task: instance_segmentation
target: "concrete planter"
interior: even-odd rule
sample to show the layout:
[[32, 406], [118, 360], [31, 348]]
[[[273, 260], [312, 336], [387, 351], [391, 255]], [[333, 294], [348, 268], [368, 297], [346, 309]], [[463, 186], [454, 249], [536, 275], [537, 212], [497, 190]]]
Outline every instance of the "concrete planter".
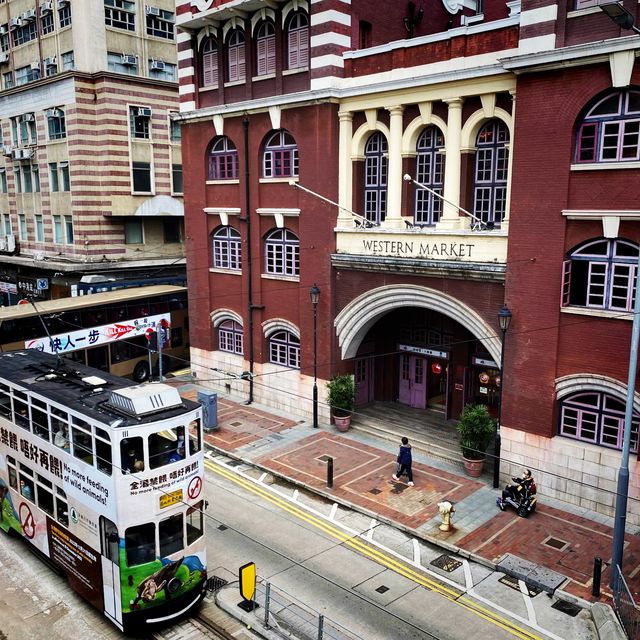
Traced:
[[334, 423], [338, 431], [345, 432], [349, 430], [351, 419], [351, 414], [343, 416], [333, 415]]
[[479, 459], [469, 459], [463, 456], [464, 466], [465, 470], [470, 477], [479, 477], [482, 473], [485, 461], [485, 458]]

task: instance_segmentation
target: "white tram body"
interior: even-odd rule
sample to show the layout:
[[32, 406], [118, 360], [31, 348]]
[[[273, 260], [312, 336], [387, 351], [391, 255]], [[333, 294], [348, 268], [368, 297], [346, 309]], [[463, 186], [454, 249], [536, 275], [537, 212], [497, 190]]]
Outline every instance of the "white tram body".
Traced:
[[152, 626], [186, 613], [202, 599], [206, 580], [204, 525], [204, 470], [201, 405], [182, 398], [173, 386], [156, 383], [142, 385], [35, 350], [0, 353], [0, 527], [7, 532], [14, 530], [64, 570], [72, 587], [123, 630]]

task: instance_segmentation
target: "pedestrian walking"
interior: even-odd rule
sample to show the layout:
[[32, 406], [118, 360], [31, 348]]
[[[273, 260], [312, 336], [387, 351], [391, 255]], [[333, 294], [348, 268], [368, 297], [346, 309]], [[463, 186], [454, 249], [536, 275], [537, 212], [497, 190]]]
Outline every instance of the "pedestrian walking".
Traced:
[[407, 437], [402, 437], [398, 457], [397, 455], [398, 468], [396, 474], [392, 475], [393, 480], [398, 481], [400, 476], [406, 474], [408, 478], [408, 486], [414, 486], [412, 470], [412, 462], [411, 445], [410, 445]]

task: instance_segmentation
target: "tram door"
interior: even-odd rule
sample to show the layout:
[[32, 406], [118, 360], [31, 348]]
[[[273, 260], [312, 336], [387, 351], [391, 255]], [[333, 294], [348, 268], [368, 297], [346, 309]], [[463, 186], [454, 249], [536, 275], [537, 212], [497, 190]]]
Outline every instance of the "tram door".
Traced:
[[426, 372], [427, 358], [405, 353], [401, 355], [400, 370], [399, 393], [399, 402], [417, 408], [426, 408]]
[[119, 538], [116, 525], [112, 522], [104, 517], [100, 517], [101, 539], [101, 552], [103, 587], [103, 596], [105, 613], [117, 622], [122, 622], [119, 558]]

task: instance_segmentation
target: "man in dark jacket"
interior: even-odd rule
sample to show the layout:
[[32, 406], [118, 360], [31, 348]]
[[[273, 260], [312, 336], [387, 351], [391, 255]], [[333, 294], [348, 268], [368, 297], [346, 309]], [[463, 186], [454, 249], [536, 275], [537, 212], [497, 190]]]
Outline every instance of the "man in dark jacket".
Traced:
[[403, 437], [401, 440], [401, 444], [397, 458], [399, 466], [397, 473], [392, 475], [392, 478], [396, 481], [398, 481], [400, 476], [406, 473], [408, 480], [408, 486], [414, 486], [412, 470], [411, 468], [412, 464], [412, 460], [411, 447], [407, 437]]

